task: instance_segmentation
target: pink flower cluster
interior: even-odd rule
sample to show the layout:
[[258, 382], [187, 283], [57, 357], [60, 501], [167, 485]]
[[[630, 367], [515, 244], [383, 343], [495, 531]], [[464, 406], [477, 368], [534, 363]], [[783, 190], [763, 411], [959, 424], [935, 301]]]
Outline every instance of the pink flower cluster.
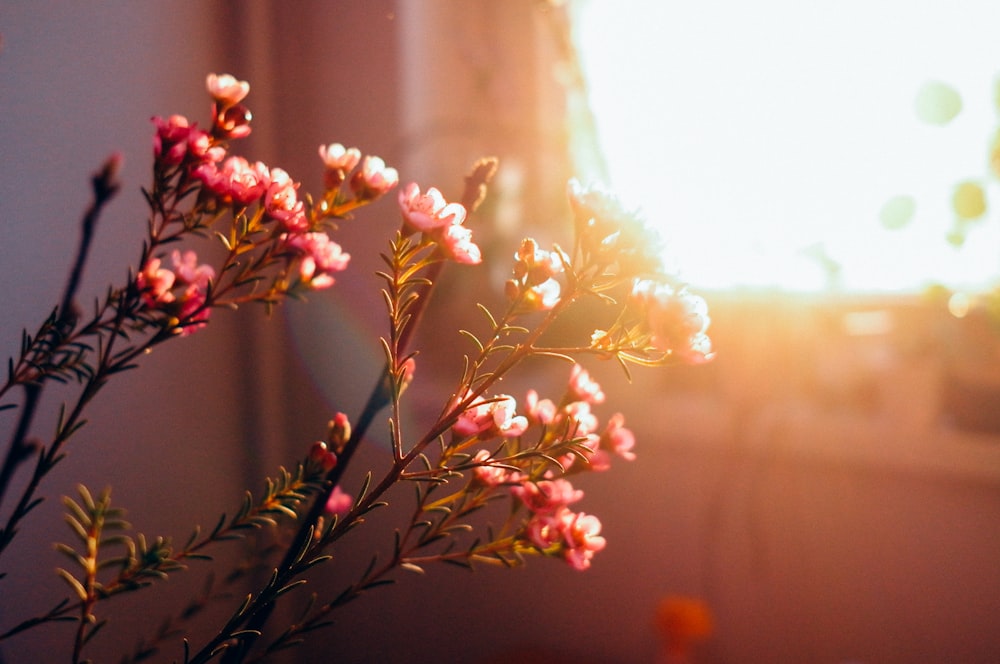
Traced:
[[196, 252], [174, 250], [171, 255], [172, 269], [164, 267], [160, 258], [150, 258], [137, 276], [136, 284], [145, 307], [150, 310], [161, 311], [177, 319], [179, 323], [182, 335], [188, 335], [207, 324], [210, 309], [206, 306], [208, 292], [215, 275], [213, 268], [205, 264], [198, 264]]
[[489, 452], [481, 449], [473, 458], [475, 479], [488, 487], [509, 486], [509, 492], [531, 513], [524, 526], [524, 536], [533, 546], [546, 553], [561, 555], [574, 569], [583, 570], [589, 568], [594, 555], [606, 546], [605, 539], [600, 536], [601, 524], [598, 517], [570, 510], [568, 506], [583, 498], [584, 492], [573, 487], [570, 481], [563, 478], [549, 478], [534, 480], [509, 467], [492, 462]]
[[213, 134], [220, 138], [236, 139], [246, 137], [251, 131], [250, 125], [251, 115], [249, 109], [240, 103], [249, 93], [249, 85], [246, 81], [242, 81], [229, 74], [209, 74], [206, 79], [206, 86], [215, 103], [213, 109], [213, 117], [214, 121]]
[[431, 187], [423, 194], [416, 183], [410, 183], [400, 190], [398, 200], [403, 218], [404, 229], [407, 234], [419, 232], [433, 240], [450, 259], [463, 264], [479, 264], [482, 260], [480, 248], [472, 241], [471, 231], [463, 225], [467, 213], [465, 207], [458, 203], [448, 203], [438, 189]]
[[506, 294], [510, 300], [519, 300], [519, 304], [528, 311], [550, 311], [559, 301], [562, 287], [555, 277], [564, 270], [564, 261], [559, 251], [547, 251], [540, 248], [533, 238], [525, 238], [516, 253], [513, 278], [508, 281], [505, 286]]
[[[209, 74], [205, 85], [213, 101], [213, 126], [211, 131], [203, 131], [180, 115], [153, 119], [156, 129], [154, 148], [158, 172], [167, 179], [181, 173], [177, 190], [185, 193], [191, 185], [200, 185], [199, 204], [208, 211], [231, 206], [234, 217], [244, 214], [271, 226], [272, 233], [254, 240], [257, 246], [272, 242], [298, 280], [290, 286], [324, 289], [334, 283], [333, 274], [346, 268], [349, 256], [319, 228], [326, 216], [336, 215], [382, 196], [399, 184], [396, 169], [387, 167], [382, 159], [336, 143], [319, 147], [319, 154], [325, 168], [324, 182], [328, 190], [316, 212], [309, 209], [299, 195], [300, 184], [281, 168], [270, 168], [261, 161], [251, 162], [239, 155], [227, 156], [227, 147], [219, 141], [241, 138], [249, 133], [250, 113], [242, 103], [249, 91], [249, 84], [228, 74]], [[354, 200], [341, 198], [339, 187], [347, 182]]]
[[182, 115], [173, 115], [166, 118], [154, 117], [152, 121], [156, 128], [153, 141], [154, 155], [158, 164], [169, 166], [175, 166], [186, 163], [195, 165], [220, 161], [225, 155], [225, 148], [216, 144], [211, 134], [199, 128]]
[[572, 568], [582, 571], [588, 569], [595, 554], [606, 547], [606, 539], [600, 535], [602, 525], [598, 517], [581, 512], [574, 512], [564, 505], [551, 512], [535, 512], [527, 526], [527, 535], [532, 544], [544, 551], [556, 548]]
[[706, 332], [710, 322], [707, 303], [702, 297], [691, 293], [682, 287], [676, 287], [663, 281], [641, 279], [634, 282], [629, 301], [640, 310], [650, 331], [652, 344], [660, 350], [668, 352], [689, 363], [700, 363], [710, 360], [713, 354], [711, 341]]
[[587, 261], [600, 265], [617, 264], [621, 273], [636, 275], [662, 272], [662, 242], [653, 229], [648, 226], [638, 210], [627, 209], [619, 199], [600, 185], [594, 184], [584, 186], [574, 179], [569, 182], [569, 199], [575, 218], [578, 238]]
[[289, 251], [298, 258], [298, 273], [302, 283], [308, 284], [310, 288], [317, 290], [331, 287], [334, 282], [333, 274], [345, 270], [351, 257], [324, 232], [308, 232], [284, 234], [280, 238]]
[[[563, 453], [558, 458], [561, 474], [609, 469], [613, 453], [627, 460], [634, 460], [635, 437], [624, 425], [624, 417], [619, 412], [611, 416], [602, 430], [590, 406], [602, 403], [606, 397], [601, 387], [581, 365], [573, 365], [565, 397], [559, 406], [548, 399], [541, 399], [533, 389], [525, 397], [525, 415], [516, 415], [516, 401], [507, 395], [486, 399], [475, 399], [467, 410], [462, 413], [451, 430], [461, 440], [520, 439], [533, 425], [541, 428], [542, 452], [573, 441], [579, 444], [578, 453]], [[531, 545], [546, 553], [560, 555], [576, 569], [587, 569], [595, 553], [604, 548], [605, 540], [600, 535], [601, 524], [597, 517], [572, 511], [568, 506], [583, 498], [583, 492], [577, 489], [563, 476], [557, 476], [554, 469], [545, 470], [541, 477], [514, 464], [515, 457], [496, 459], [487, 449], [480, 449], [471, 459], [475, 481], [487, 488], [507, 487], [511, 494], [530, 514], [525, 523], [524, 536]], [[574, 463], [580, 454], [589, 462], [582, 466]]]

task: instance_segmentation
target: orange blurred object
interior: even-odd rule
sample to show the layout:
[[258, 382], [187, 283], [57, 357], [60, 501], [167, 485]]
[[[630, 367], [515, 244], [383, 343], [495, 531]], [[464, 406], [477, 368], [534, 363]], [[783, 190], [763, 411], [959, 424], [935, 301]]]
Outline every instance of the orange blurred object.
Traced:
[[654, 618], [654, 625], [660, 635], [667, 654], [674, 657], [686, 657], [695, 645], [707, 639], [713, 631], [713, 620], [710, 608], [706, 602], [698, 598], [678, 595], [668, 595], [658, 603]]

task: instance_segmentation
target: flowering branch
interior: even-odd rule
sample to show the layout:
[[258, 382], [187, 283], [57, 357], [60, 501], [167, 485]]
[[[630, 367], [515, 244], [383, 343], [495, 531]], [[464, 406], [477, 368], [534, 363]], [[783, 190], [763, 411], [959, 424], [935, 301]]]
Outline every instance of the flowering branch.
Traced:
[[[484, 159], [467, 176], [461, 202], [448, 202], [436, 188], [407, 184], [396, 195], [402, 223], [384, 256], [383, 291], [389, 329], [381, 341], [386, 363], [356, 421], [339, 412], [330, 421], [327, 441], [316, 441], [295, 473], [281, 472], [256, 503], [248, 493], [241, 509], [228, 521], [224, 515], [205, 537], [198, 528], [179, 550], [166, 538], [131, 537], [120, 509], [111, 507], [108, 491], [95, 499], [81, 486], [79, 502], [67, 499], [68, 520], [82, 547], [57, 546], [82, 572], [59, 571], [76, 595], [0, 634], [0, 641], [47, 622], [76, 621], [73, 661], [105, 623], [96, 617], [98, 603], [113, 596], [148, 587], [194, 560], [207, 559], [208, 546], [284, 520], [294, 532], [276, 548], [257, 547], [260, 562], [281, 555], [266, 581], [246, 597], [206, 643], [193, 653], [184, 641], [184, 663], [204, 663], [221, 655], [224, 664], [263, 657], [299, 642], [304, 635], [330, 623], [330, 613], [365, 590], [392, 582], [396, 569], [421, 573], [433, 563], [518, 565], [534, 555], [558, 558], [582, 571], [605, 546], [598, 517], [575, 509], [584, 494], [570, 482], [575, 474], [608, 470], [614, 459], [635, 460], [635, 440], [621, 413], [598, 419], [605, 392], [578, 361], [587, 356], [646, 366], [710, 360], [707, 305], [664, 269], [659, 245], [639, 216], [602, 189], [571, 182], [568, 197], [575, 221], [573, 242], [544, 249], [531, 237], [519, 244], [505, 288], [507, 304], [499, 315], [478, 304], [486, 331], [457, 330], [472, 346], [436, 419], [420, 433], [404, 430], [402, 408], [418, 362], [412, 340], [445, 264], [479, 265], [484, 258], [465, 221], [478, 206], [497, 167], [496, 159]], [[86, 322], [71, 307], [90, 238], [88, 229], [63, 303], [33, 337], [26, 335], [0, 395], [21, 384], [29, 395], [0, 477], [0, 493], [30, 450], [39, 450], [36, 471], [0, 534], [0, 555], [34, 505], [40, 481], [64, 455], [64, 445], [83, 424], [85, 406], [113, 376], [136, 365], [140, 355], [164, 341], [185, 337], [207, 326], [212, 309], [260, 302], [269, 310], [284, 299], [331, 286], [351, 257], [327, 234], [337, 223], [396, 187], [399, 175], [378, 158], [338, 144], [320, 146], [325, 191], [315, 198], [305, 195], [287, 172], [229, 153], [229, 143], [250, 133], [249, 85], [230, 76], [209, 75], [206, 83], [214, 104], [208, 130], [181, 117], [155, 118], [153, 182], [145, 194], [151, 212], [138, 266], [122, 287], [111, 289]], [[417, 494], [408, 518], [395, 532], [389, 557], [380, 564], [377, 558], [344, 591], [326, 598], [314, 591], [293, 624], [261, 641], [276, 603], [309, 582], [309, 569], [332, 560], [332, 552], [400, 482], [413, 482]], [[387, 406], [393, 458], [386, 469], [366, 471], [356, 498], [342, 491], [342, 480], [371, 424]], [[492, 391], [531, 358], [552, 358], [569, 368], [566, 389], [555, 401], [528, 389], [522, 399]], [[26, 442], [41, 386], [46, 380], [78, 381], [77, 399], [61, 411], [55, 434], [47, 444]], [[147, 656], [213, 597], [211, 579], [205, 590], [135, 650], [134, 660]], [[194, 250], [170, 245], [210, 237], [223, 248], [214, 262], [204, 264]], [[594, 329], [575, 315], [584, 299], [602, 304], [604, 329]], [[567, 342], [550, 343], [550, 331], [566, 318], [574, 322]], [[111, 165], [96, 191], [98, 201], [114, 192]], [[499, 526], [478, 523], [483, 514], [499, 518]], [[112, 579], [103, 580], [107, 568], [118, 568]], [[106, 558], [104, 545], [122, 550]]]

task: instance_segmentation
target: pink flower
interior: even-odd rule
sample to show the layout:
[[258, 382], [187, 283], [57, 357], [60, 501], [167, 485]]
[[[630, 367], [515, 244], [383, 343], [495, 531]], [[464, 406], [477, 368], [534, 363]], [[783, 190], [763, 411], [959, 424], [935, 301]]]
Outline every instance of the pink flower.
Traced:
[[564, 524], [561, 518], [554, 514], [541, 514], [535, 513], [527, 523], [525, 532], [530, 542], [542, 551], [553, 549], [557, 551], [562, 548], [564, 540], [563, 533]]
[[472, 231], [462, 225], [466, 218], [466, 209], [460, 203], [448, 203], [438, 189], [432, 187], [422, 194], [417, 183], [409, 183], [399, 193], [398, 200], [406, 233], [422, 233], [436, 242], [446, 256], [461, 264], [479, 264], [482, 260], [481, 250], [472, 240]]
[[197, 161], [204, 161], [219, 162], [225, 157], [226, 151], [224, 147], [215, 143], [214, 140], [208, 132], [192, 127], [187, 139], [188, 153], [191, 156]]
[[244, 206], [261, 199], [269, 188], [270, 178], [268, 168], [261, 162], [255, 162], [252, 166], [243, 156], [231, 156], [222, 163], [222, 167], [218, 168], [214, 163], [205, 163], [195, 169], [194, 176], [201, 180], [206, 188], [223, 202]]
[[340, 245], [333, 241], [323, 231], [294, 234], [283, 234], [280, 238], [299, 260], [299, 275], [302, 282], [311, 288], [317, 290], [329, 287], [334, 283], [333, 273], [345, 270], [350, 260], [350, 255], [342, 251]]
[[189, 123], [185, 116], [173, 115], [165, 119], [160, 117], [151, 118], [157, 130], [153, 140], [154, 154], [158, 162], [170, 166], [175, 166], [182, 163], [187, 159], [191, 159], [195, 162], [218, 162], [225, 156], [225, 148], [215, 144], [214, 139], [206, 132]]
[[206, 88], [215, 101], [223, 108], [231, 107], [243, 100], [249, 92], [250, 87], [248, 82], [239, 80], [229, 74], [219, 74], [210, 73], [206, 78]]
[[589, 373], [585, 368], [578, 364], [574, 364], [571, 373], [569, 381], [569, 388], [572, 394], [578, 398], [591, 404], [599, 404], [603, 403], [605, 399], [605, 395], [600, 386], [596, 381], [592, 379]]
[[488, 401], [478, 398], [460, 415], [453, 426], [453, 431], [461, 437], [476, 436], [484, 440], [495, 436], [510, 437], [516, 437], [522, 435], [529, 425], [526, 417], [516, 415], [516, 400], [508, 395], [501, 395], [492, 400]]
[[186, 117], [179, 115], [172, 115], [165, 119], [160, 117], [153, 117], [152, 121], [157, 129], [153, 141], [155, 158], [161, 163], [172, 166], [182, 163], [188, 152], [188, 138], [192, 129]]
[[598, 424], [597, 416], [591, 411], [590, 403], [585, 401], [575, 401], [564, 406], [561, 413], [568, 425], [569, 434], [575, 437], [580, 436], [584, 436], [595, 431]]
[[627, 209], [618, 198], [601, 186], [594, 183], [584, 188], [576, 179], [569, 181], [569, 199], [575, 218], [578, 238], [587, 260], [601, 264], [618, 263], [620, 271], [638, 274], [662, 271], [662, 242], [654, 230], [648, 226], [638, 211]]
[[555, 251], [548, 251], [542, 250], [533, 238], [525, 238], [515, 254], [515, 261], [514, 274], [515, 278], [529, 286], [534, 286], [542, 284], [564, 270], [564, 266], [559, 253]]
[[[600, 448], [601, 437], [594, 433], [587, 433], [584, 439], [582, 452], [587, 461], [587, 469], [597, 472], [603, 472], [611, 469], [611, 457], [606, 451]], [[568, 467], [576, 457], [573, 455], [569, 455], [570, 457], [567, 461], [559, 460], [563, 463], [564, 467]]]
[[466, 209], [459, 203], [448, 203], [438, 189], [432, 187], [422, 194], [417, 183], [411, 182], [401, 189], [398, 196], [399, 206], [402, 212], [405, 226], [409, 232], [429, 233], [443, 229], [449, 226], [462, 224], [466, 216]]
[[482, 257], [480, 249], [471, 239], [471, 231], [462, 225], [454, 224], [445, 228], [437, 233], [437, 242], [447, 256], [458, 263], [472, 265], [481, 263]]
[[341, 490], [339, 486], [335, 486], [328, 499], [324, 508], [327, 514], [342, 517], [348, 513], [353, 505], [354, 500], [352, 496]]
[[145, 305], [150, 308], [157, 308], [164, 304], [173, 302], [176, 298], [171, 291], [175, 281], [175, 275], [171, 270], [161, 267], [162, 261], [158, 258], [150, 258], [137, 276], [136, 284], [141, 293]]
[[476, 480], [482, 484], [489, 487], [495, 487], [514, 480], [518, 475], [516, 472], [504, 467], [491, 464], [492, 458], [490, 454], [487, 450], [479, 450], [471, 461], [476, 464], [473, 470], [473, 474]]
[[551, 513], [535, 514], [526, 524], [525, 533], [530, 543], [547, 553], [559, 553], [570, 566], [580, 571], [588, 569], [595, 554], [606, 547], [606, 539], [600, 536], [601, 524], [597, 517], [583, 513], [575, 513], [563, 506]]
[[531, 389], [526, 393], [525, 400], [525, 409], [528, 420], [532, 423], [544, 425], [548, 425], [554, 421], [556, 415], [557, 409], [556, 405], [549, 399], [539, 399], [539, 395], [535, 390]]
[[347, 176], [358, 164], [361, 158], [361, 152], [356, 148], [346, 148], [339, 143], [319, 146], [319, 155], [325, 166], [324, 177], [324, 185], [327, 191], [338, 189], [345, 180]]
[[636, 456], [633, 451], [635, 444], [635, 437], [632, 431], [624, 426], [624, 416], [620, 413], [616, 413], [609, 418], [604, 431], [601, 437], [601, 443], [603, 447], [608, 447], [616, 454], [629, 461], [635, 460]]
[[356, 199], [363, 201], [373, 200], [385, 194], [398, 184], [398, 174], [396, 169], [387, 167], [381, 158], [374, 156], [365, 156], [361, 162], [360, 168], [355, 172], [350, 181], [350, 185]]
[[511, 493], [520, 499], [529, 510], [535, 513], [552, 513], [583, 498], [585, 492], [574, 488], [568, 480], [561, 478], [549, 480], [526, 480], [515, 486], [511, 487]]
[[180, 250], [174, 250], [171, 255], [174, 271], [181, 283], [193, 286], [202, 291], [207, 290], [210, 283], [215, 277], [214, 269], [206, 264], [199, 264], [196, 252], [189, 250], [182, 253]]
[[177, 316], [184, 325], [180, 330], [183, 337], [191, 334], [205, 326], [209, 317], [210, 311], [206, 306], [208, 290], [215, 275], [213, 268], [206, 264], [198, 264], [197, 254], [191, 250], [183, 252], [174, 249], [171, 256], [177, 284], [185, 287], [178, 300], [180, 307]]
[[563, 554], [566, 561], [576, 570], [585, 570], [589, 568], [594, 555], [605, 548], [607, 540], [599, 534], [602, 527], [599, 519], [595, 516], [582, 513], [573, 513], [567, 510], [560, 515], [562, 522], [562, 532], [566, 548]]
[[293, 182], [287, 172], [279, 168], [275, 168], [270, 170], [270, 182], [264, 197], [264, 204], [267, 214], [281, 222], [281, 226], [284, 230], [293, 231], [304, 231], [309, 229], [309, 222], [305, 215], [303, 202], [298, 199], [297, 194], [299, 183]]
[[653, 345], [663, 351], [669, 352], [690, 363], [702, 363], [712, 358], [711, 343], [706, 331], [710, 323], [707, 304], [704, 299], [689, 292], [683, 287], [676, 288], [668, 283], [646, 279], [635, 281], [630, 297], [631, 302], [637, 305], [645, 314]]

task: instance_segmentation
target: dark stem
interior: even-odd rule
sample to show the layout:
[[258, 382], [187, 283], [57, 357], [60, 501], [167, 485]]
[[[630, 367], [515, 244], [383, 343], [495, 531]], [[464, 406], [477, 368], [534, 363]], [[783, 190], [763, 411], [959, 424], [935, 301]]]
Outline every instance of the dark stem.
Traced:
[[[327, 475], [324, 491], [318, 495], [278, 568], [279, 573], [285, 574], [292, 568], [296, 553], [302, 550], [324, 512], [326, 504], [334, 489], [339, 483], [355, 452], [360, 445], [376, 415], [391, 403], [392, 387], [389, 366], [385, 366], [362, 412], [353, 426], [351, 436], [338, 455], [338, 463]], [[486, 188], [496, 171], [498, 161], [494, 158], [485, 158], [478, 161], [465, 179], [465, 185], [461, 202], [470, 215], [480, 205], [485, 196]], [[440, 260], [431, 264], [426, 275], [427, 282], [419, 287], [416, 307], [408, 323], [401, 333], [397, 347], [401, 353], [407, 348], [413, 332], [417, 328], [444, 263]], [[238, 664], [245, 659], [256, 637], [247, 634], [235, 645], [227, 649], [222, 659], [222, 664]], [[270, 602], [255, 612], [247, 623], [246, 629], [251, 632], [261, 632], [273, 610], [274, 603]]]
[[[65, 335], [75, 326], [77, 317], [75, 302], [99, 217], [103, 208], [119, 190], [117, 175], [121, 160], [118, 155], [112, 155], [92, 178], [94, 199], [82, 218], [80, 244], [60, 304], [58, 318], [51, 334]], [[28, 436], [44, 386], [41, 382], [25, 384], [25, 401], [3, 465], [0, 469], [0, 505], [18, 466], [29, 458], [35, 450], [35, 446], [28, 442]]]

